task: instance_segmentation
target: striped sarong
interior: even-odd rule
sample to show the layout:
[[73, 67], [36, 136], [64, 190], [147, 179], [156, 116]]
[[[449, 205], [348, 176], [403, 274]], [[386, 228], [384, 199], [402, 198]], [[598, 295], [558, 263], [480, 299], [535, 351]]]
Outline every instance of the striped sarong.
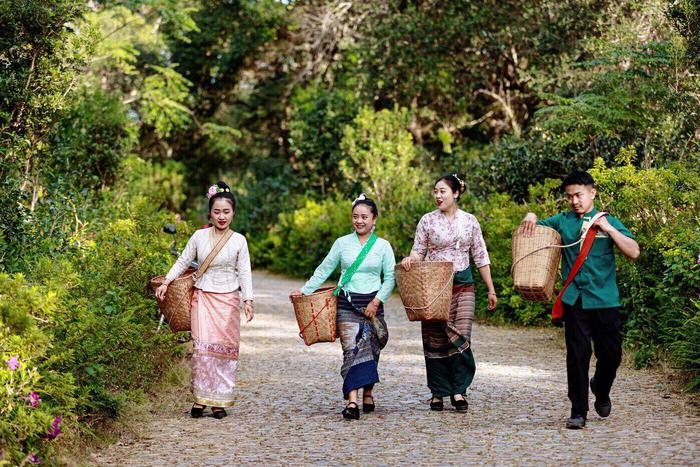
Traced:
[[464, 394], [472, 381], [476, 370], [474, 358], [470, 347], [472, 326], [474, 317], [475, 303], [474, 284], [469, 285], [454, 286], [451, 305], [449, 322], [422, 322], [422, 338], [426, 365], [428, 386], [434, 396], [443, 397], [451, 395]]
[[385, 322], [383, 305], [379, 306], [375, 319], [370, 319], [362, 315], [362, 311], [375, 296], [376, 292], [365, 294], [341, 291], [338, 296], [337, 326], [343, 352], [343, 362], [341, 368], [341, 375], [343, 379], [343, 395], [347, 399], [350, 391], [362, 388], [372, 388], [374, 384], [379, 381], [378, 366], [380, 352], [386, 344], [388, 339], [387, 327]]

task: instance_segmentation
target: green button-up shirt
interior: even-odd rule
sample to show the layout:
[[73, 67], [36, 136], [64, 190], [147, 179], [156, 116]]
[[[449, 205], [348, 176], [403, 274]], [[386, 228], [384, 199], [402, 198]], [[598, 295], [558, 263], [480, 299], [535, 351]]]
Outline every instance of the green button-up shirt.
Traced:
[[[587, 258], [578, 273], [563, 294], [562, 302], [572, 306], [581, 297], [583, 309], [590, 309], [607, 308], [620, 306], [619, 293], [616, 281], [616, 262], [613, 249], [615, 244], [608, 234], [601, 231], [597, 234]], [[582, 226], [585, 221], [589, 221], [598, 211], [594, 209], [580, 218], [574, 211], [560, 213], [536, 223], [558, 230], [564, 244], [570, 244], [579, 240]], [[565, 248], [562, 253], [562, 275], [566, 279], [580, 250], [581, 243], [573, 247]], [[635, 237], [615, 216], [607, 215], [607, 220], [616, 229], [629, 238]]]
[[[377, 291], [376, 297], [384, 304], [390, 296], [395, 284], [395, 257], [391, 246], [388, 241], [382, 238], [377, 238], [374, 244], [362, 263], [344, 288], [350, 292], [366, 294]], [[322, 263], [318, 266], [313, 275], [300, 290], [303, 294], [308, 295], [318, 289], [340, 264], [341, 268], [341, 277], [356, 259], [363, 247], [356, 233], [352, 233], [336, 239], [330, 251]]]

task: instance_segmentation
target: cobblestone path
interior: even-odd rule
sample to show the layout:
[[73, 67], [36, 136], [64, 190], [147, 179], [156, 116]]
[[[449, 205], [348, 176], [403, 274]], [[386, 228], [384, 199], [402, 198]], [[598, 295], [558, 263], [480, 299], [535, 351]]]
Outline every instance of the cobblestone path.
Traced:
[[419, 324], [407, 321], [397, 294], [389, 301], [386, 312], [390, 335], [380, 363], [381, 382], [375, 389], [377, 411], [356, 421], [344, 421], [339, 413], [343, 406], [339, 372], [341, 357], [339, 342], [306, 347], [300, 338], [287, 293], [302, 283], [263, 273], [255, 273], [256, 316], [252, 323], [242, 325], [242, 341], [236, 405], [221, 422], [209, 416], [196, 420], [189, 417], [188, 389], [183, 387], [180, 401], [137, 427], [139, 436], [92, 455], [91, 462], [100, 465], [182, 465], [319, 464], [394, 465], [410, 463], [437, 465], [480, 464], [517, 465], [601, 464], [608, 465], [688, 465], [700, 463], [700, 416], [685, 401], [669, 390], [663, 378], [651, 372], [621, 369], [612, 392], [613, 410], [610, 418], [600, 419], [592, 409], [585, 430], [574, 431], [563, 428], [569, 408], [566, 390], [563, 335], [552, 329], [522, 329], [477, 325], [473, 332], [473, 347], [478, 371], [468, 394], [469, 411], [466, 415], [450, 410], [431, 412], [428, 407]]

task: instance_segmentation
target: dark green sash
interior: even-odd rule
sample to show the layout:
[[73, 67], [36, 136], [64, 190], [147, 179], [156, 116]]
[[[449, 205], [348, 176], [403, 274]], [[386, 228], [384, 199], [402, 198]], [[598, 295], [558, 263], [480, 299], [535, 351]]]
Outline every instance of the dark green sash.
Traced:
[[370, 236], [355, 260], [342, 276], [339, 284], [334, 291], [333, 295], [337, 296], [341, 289], [348, 283], [363, 261], [376, 241], [377, 237], [374, 231]]

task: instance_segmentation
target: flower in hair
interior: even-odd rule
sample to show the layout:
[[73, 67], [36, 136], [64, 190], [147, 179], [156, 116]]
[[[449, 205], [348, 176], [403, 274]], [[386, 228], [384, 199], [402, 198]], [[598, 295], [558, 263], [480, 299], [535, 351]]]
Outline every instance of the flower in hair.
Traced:
[[353, 201], [352, 205], [353, 207], [360, 201], [367, 199], [366, 195], [363, 193], [362, 193]]
[[226, 192], [230, 192], [230, 188], [222, 188], [217, 185], [213, 185], [208, 189], [207, 198], [211, 199], [210, 198], [218, 193]]

